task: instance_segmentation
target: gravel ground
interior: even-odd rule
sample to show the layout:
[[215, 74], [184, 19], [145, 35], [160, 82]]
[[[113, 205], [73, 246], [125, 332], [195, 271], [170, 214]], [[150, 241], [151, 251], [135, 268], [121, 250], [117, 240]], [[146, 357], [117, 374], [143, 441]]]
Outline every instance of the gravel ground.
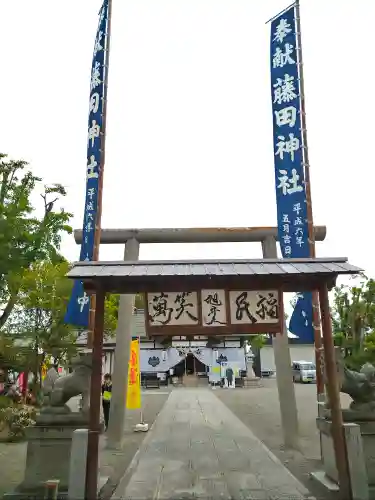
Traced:
[[[139, 423], [139, 411], [128, 411], [126, 419], [125, 428], [124, 446], [122, 451], [112, 451], [105, 448], [105, 436], [101, 436], [100, 451], [100, 469], [101, 475], [110, 477], [107, 483], [102, 489], [101, 494], [101, 498], [106, 499], [110, 498], [117, 485], [138, 449], [146, 433], [134, 433], [133, 428], [135, 424]], [[25, 442], [20, 443], [0, 443], [0, 499], [7, 492], [11, 491], [23, 480], [27, 446]], [[160, 390], [146, 391], [143, 398], [143, 405], [144, 421], [151, 426], [162, 408], [169, 394], [168, 390], [161, 388]]]
[[[320, 468], [320, 451], [319, 436], [316, 426], [317, 407], [316, 400], [316, 386], [312, 384], [295, 384], [295, 388], [298, 410], [301, 453], [283, 449], [282, 432], [277, 388], [275, 379], [263, 379], [263, 387], [233, 390], [215, 390], [215, 395], [230, 408], [233, 413], [248, 426], [257, 436], [312, 493], [318, 498], [324, 500], [332, 498], [321, 488], [316, 486], [315, 482], [310, 479], [309, 473]], [[350, 401], [349, 397], [342, 395], [342, 406], [347, 407]]]

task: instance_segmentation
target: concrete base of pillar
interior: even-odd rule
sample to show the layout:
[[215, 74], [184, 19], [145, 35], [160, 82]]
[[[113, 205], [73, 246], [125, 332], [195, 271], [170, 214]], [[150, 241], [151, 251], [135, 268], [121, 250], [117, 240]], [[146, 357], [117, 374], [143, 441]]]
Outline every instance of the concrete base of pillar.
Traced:
[[[357, 422], [355, 423], [344, 423], [344, 430], [347, 452], [351, 487], [353, 500], [375, 500], [375, 470], [373, 457], [375, 456], [375, 422]], [[317, 480], [330, 491], [338, 491], [338, 475], [333, 445], [332, 430], [332, 422], [326, 418], [318, 417], [316, 421], [321, 437], [323, 470], [313, 474], [313, 479]]]
[[339, 489], [338, 484], [328, 477], [324, 471], [319, 470], [311, 473], [310, 474], [311, 479], [312, 479], [319, 484], [329, 491], [333, 493], [335, 493], [339, 491]]

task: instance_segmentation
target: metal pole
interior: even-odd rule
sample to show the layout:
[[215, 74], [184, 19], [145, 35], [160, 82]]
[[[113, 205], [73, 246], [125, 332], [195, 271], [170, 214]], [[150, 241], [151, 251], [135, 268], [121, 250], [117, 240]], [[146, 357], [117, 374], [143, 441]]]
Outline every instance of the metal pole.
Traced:
[[[301, 30], [300, 7], [300, 0], [295, 1], [296, 17], [297, 51], [299, 70], [300, 103], [301, 127], [303, 146], [302, 150], [305, 180], [305, 186], [307, 209], [307, 214], [308, 234], [310, 257], [316, 258], [315, 243], [315, 238], [313, 221], [312, 198], [311, 192], [310, 171], [306, 118], [303, 61]], [[318, 401], [323, 399], [324, 393], [324, 385], [321, 367], [321, 351], [322, 343], [319, 310], [319, 294], [316, 290], [312, 292], [313, 322], [315, 350], [316, 368], [316, 380]]]
[[325, 368], [327, 381], [327, 389], [331, 411], [332, 433], [336, 465], [338, 473], [338, 478], [340, 499], [345, 500], [349, 500], [352, 498], [351, 491], [349, 470], [346, 445], [340, 399], [337, 368], [334, 347], [327, 286], [325, 285], [319, 290], [321, 315], [322, 319]]
[[90, 389], [90, 401], [89, 430], [87, 452], [86, 487], [86, 491], [85, 500], [95, 500], [97, 496], [98, 470], [99, 437], [100, 431], [100, 415], [101, 393], [102, 369], [103, 338], [104, 320], [105, 293], [100, 289], [97, 294], [94, 335], [93, 338], [92, 361], [92, 369]]
[[[107, 119], [107, 104], [108, 82], [109, 59], [110, 53], [111, 24], [112, 12], [112, 0], [108, 0], [108, 15], [107, 30], [105, 54], [104, 72], [103, 105], [102, 127], [100, 132], [101, 138], [101, 149], [100, 166], [97, 203], [97, 210], [95, 224], [93, 256], [93, 261], [99, 261], [99, 251], [101, 235], [102, 198], [105, 160], [106, 127]], [[95, 320], [96, 300], [96, 296], [93, 294], [90, 299], [89, 325], [87, 337], [87, 347], [92, 350], [93, 342], [93, 335]]]
[[277, 14], [264, 23], [267, 24], [271, 22], [280, 16], [285, 12], [291, 8], [291, 7], [295, 5], [295, 2], [293, 2], [293, 3], [289, 5]]
[[140, 336], [138, 336], [138, 355], [139, 371], [139, 375], [138, 373], [139, 378], [139, 382], [140, 398], [140, 423], [142, 424], [144, 423], [143, 414], [143, 402], [142, 391], [141, 380], [140, 361]]

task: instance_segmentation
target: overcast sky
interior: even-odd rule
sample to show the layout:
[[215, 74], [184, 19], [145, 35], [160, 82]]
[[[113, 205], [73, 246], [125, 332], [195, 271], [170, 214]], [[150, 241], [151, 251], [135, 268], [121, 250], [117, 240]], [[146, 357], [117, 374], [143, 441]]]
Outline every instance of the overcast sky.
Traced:
[[[288, 5], [286, 0], [113, 0], [113, 24], [109, 80], [107, 143], [102, 227], [272, 226], [276, 224], [269, 62], [269, 26], [266, 21]], [[374, 248], [374, 126], [373, 27], [375, 16], [375, 0], [301, 0], [308, 133], [315, 224], [327, 224], [327, 240], [317, 245], [317, 256], [346, 256], [375, 277]], [[85, 188], [87, 123], [91, 58], [101, 0], [0, 0], [1, 28], [0, 33], [2, 65], [1, 92], [0, 151], [29, 161], [34, 171], [46, 181], [63, 183], [69, 192], [63, 206], [74, 213], [72, 226], [82, 227]], [[228, 244], [224, 245], [162, 245], [141, 247], [141, 258], [240, 258], [261, 256], [260, 244]], [[123, 248], [102, 246], [100, 258], [112, 260], [122, 258]], [[71, 236], [64, 241], [63, 251], [70, 260], [78, 259], [79, 250]]]

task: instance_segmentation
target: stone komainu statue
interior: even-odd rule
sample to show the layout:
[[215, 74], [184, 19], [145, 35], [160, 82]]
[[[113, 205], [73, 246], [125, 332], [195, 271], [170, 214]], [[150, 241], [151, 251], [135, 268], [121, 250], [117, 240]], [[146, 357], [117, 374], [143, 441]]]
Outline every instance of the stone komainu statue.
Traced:
[[84, 412], [88, 410], [88, 406], [92, 365], [92, 356], [90, 354], [82, 356], [78, 356], [72, 360], [72, 364], [73, 372], [65, 376], [59, 377], [55, 369], [55, 375], [51, 368], [46, 376], [45, 382], [43, 386], [44, 398], [44, 406], [46, 411], [53, 408], [58, 409], [59, 407], [63, 411], [70, 411], [69, 407], [65, 404], [72, 398], [82, 394], [85, 404], [82, 410]]
[[59, 376], [55, 366], [53, 365], [54, 366], [50, 367], [46, 374], [42, 387], [44, 399], [43, 400], [43, 406], [49, 406], [50, 402], [50, 395], [53, 389], [55, 383]]
[[349, 369], [346, 365], [340, 348], [335, 348], [336, 362], [338, 374], [339, 391], [349, 395], [352, 399], [350, 410], [354, 412], [368, 413], [368, 417], [372, 416], [375, 420], [375, 367], [370, 363], [365, 363], [361, 368], [359, 372]]

